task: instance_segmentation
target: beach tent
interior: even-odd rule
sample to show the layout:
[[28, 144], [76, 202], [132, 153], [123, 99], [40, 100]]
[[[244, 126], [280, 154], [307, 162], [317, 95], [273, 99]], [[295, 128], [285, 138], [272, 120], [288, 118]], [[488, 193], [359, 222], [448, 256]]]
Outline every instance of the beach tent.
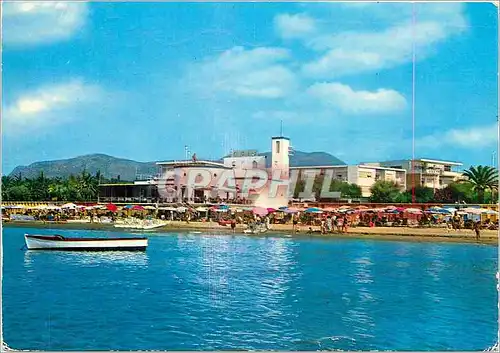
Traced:
[[200, 206], [195, 209], [197, 212], [205, 212], [209, 210], [207, 207], [204, 207]]

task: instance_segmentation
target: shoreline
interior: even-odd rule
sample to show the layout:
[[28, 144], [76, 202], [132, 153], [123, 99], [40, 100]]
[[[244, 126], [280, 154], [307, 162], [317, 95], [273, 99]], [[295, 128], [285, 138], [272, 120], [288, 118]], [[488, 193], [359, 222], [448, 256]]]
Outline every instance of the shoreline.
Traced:
[[[311, 234], [306, 233], [309, 226], [300, 226], [300, 232], [293, 234], [293, 225], [274, 224], [268, 232], [261, 234], [244, 234], [248, 236], [257, 236], [280, 235], [287, 237], [309, 237], [329, 239], [363, 239], [420, 242], [472, 243], [490, 245], [498, 245], [498, 231], [490, 230], [482, 230], [480, 240], [476, 241], [474, 231], [467, 229], [463, 229], [459, 231], [440, 228], [380, 227], [361, 227], [349, 228], [347, 233], [336, 233], [322, 234], [318, 232]], [[191, 222], [189, 224], [184, 221], [172, 221], [167, 225], [151, 230], [145, 231], [134, 229], [116, 228], [111, 224], [78, 222], [68, 223], [54, 223], [38, 221], [11, 221], [2, 223], [2, 227], [9, 228], [24, 228], [91, 230], [102, 230], [120, 232], [126, 231], [139, 232], [153, 235], [158, 232], [185, 231], [210, 231], [225, 234], [232, 234], [230, 226], [221, 226], [217, 223]], [[237, 224], [236, 233], [242, 233], [245, 228], [241, 224]], [[319, 230], [319, 227], [311, 227], [315, 230]]]

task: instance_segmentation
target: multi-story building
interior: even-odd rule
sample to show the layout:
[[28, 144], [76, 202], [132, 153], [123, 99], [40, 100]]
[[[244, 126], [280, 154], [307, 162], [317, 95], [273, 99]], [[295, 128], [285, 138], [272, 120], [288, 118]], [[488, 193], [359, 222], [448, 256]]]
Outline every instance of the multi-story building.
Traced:
[[462, 173], [454, 169], [464, 165], [459, 162], [447, 161], [432, 159], [415, 159], [413, 165], [411, 160], [396, 160], [371, 163], [367, 163], [365, 164], [386, 167], [405, 169], [406, 173], [406, 184], [408, 189], [412, 188], [414, 182], [416, 186], [422, 186], [437, 189], [443, 188], [450, 184], [463, 178]]
[[[164, 202], [168, 203], [177, 202], [198, 202], [217, 201], [245, 203], [269, 207], [279, 207], [288, 205], [287, 183], [289, 171], [289, 155], [290, 143], [288, 138], [280, 136], [272, 138], [272, 145], [271, 160], [268, 164], [265, 156], [259, 156], [256, 150], [238, 151], [233, 152], [221, 161], [198, 160], [194, 157], [190, 160], [167, 161], [157, 162], [160, 171], [157, 176], [125, 185], [113, 184], [100, 185], [100, 200], [104, 202]], [[262, 176], [266, 177], [261, 186], [257, 185]], [[260, 178], [255, 174], [260, 172]]]
[[[361, 189], [362, 197], [367, 197], [371, 196], [371, 188], [376, 181], [381, 180], [392, 181], [399, 185], [402, 191], [406, 189], [406, 171], [401, 168], [395, 168], [361, 164], [357, 165], [342, 165], [320, 166], [312, 166], [290, 167], [291, 173], [296, 172], [303, 173], [308, 170], [319, 170], [319, 174], [324, 175], [328, 170], [332, 175], [332, 180], [336, 180], [358, 185]], [[300, 173], [298, 177], [300, 178]]]

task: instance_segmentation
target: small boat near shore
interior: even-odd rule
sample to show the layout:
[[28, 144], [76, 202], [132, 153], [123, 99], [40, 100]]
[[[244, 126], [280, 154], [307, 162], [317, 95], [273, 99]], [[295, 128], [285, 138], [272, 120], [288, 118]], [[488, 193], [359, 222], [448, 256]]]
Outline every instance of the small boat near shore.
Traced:
[[25, 243], [27, 250], [51, 250], [96, 251], [142, 251], [146, 250], [148, 243], [148, 239], [144, 237], [114, 238], [90, 238], [86, 237], [76, 238], [67, 238], [60, 235], [53, 235], [49, 236], [41, 235], [33, 235], [25, 234]]

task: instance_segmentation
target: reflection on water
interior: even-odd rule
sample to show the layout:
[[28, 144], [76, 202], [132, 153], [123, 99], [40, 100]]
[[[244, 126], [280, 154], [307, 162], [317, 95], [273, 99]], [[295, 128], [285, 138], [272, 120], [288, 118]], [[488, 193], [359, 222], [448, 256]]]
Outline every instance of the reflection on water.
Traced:
[[41, 251], [31, 250], [24, 253], [24, 263], [28, 268], [35, 267], [38, 259], [45, 261], [49, 257], [56, 265], [78, 265], [88, 267], [95, 267], [105, 265], [122, 265], [138, 267], [148, 267], [148, 256], [146, 252], [111, 251], [101, 252], [59, 251]]

